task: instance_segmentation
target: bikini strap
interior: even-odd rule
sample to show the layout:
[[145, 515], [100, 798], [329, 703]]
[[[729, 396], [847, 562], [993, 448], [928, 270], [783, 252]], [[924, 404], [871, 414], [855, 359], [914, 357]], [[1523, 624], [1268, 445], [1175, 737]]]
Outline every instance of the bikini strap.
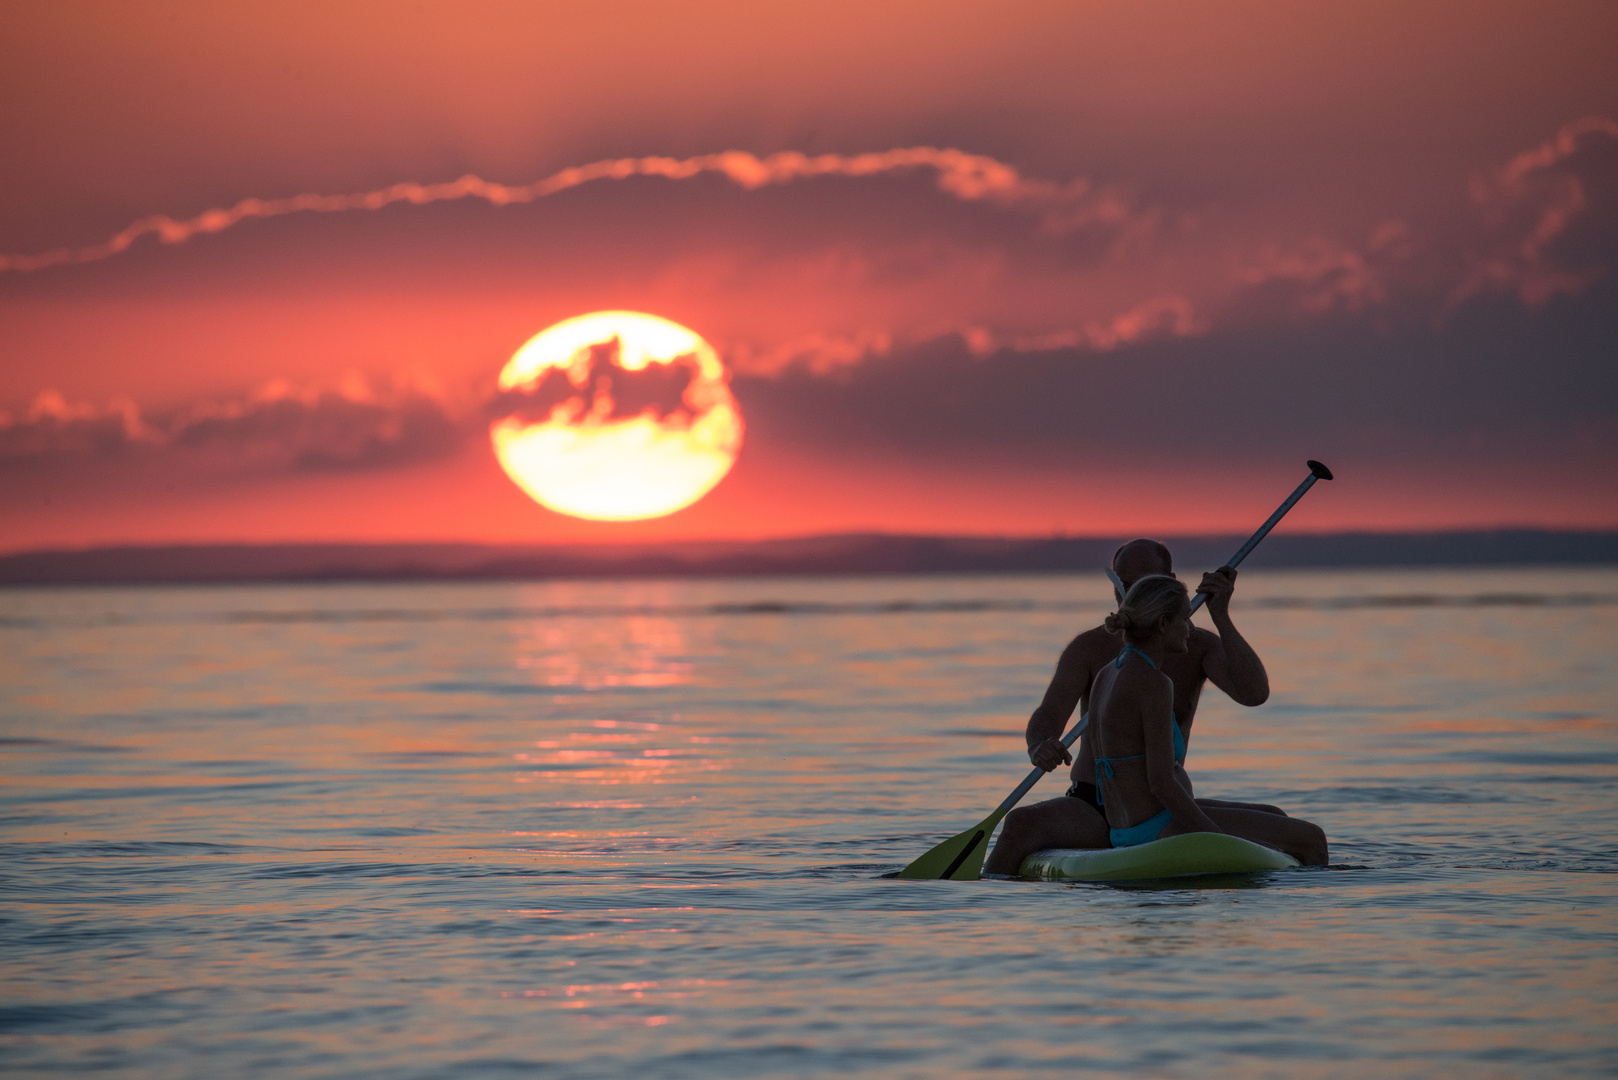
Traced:
[[1144, 754], [1125, 757], [1105, 758], [1095, 758], [1096, 773], [1097, 805], [1104, 805], [1104, 777], [1115, 779], [1115, 774], [1112, 766], [1112, 762], [1132, 760], [1143, 758]]
[[1132, 652], [1142, 657], [1154, 670], [1158, 670], [1158, 665], [1147, 655], [1132, 644], [1126, 642], [1123, 649], [1120, 653], [1115, 662], [1115, 667], [1121, 668], [1128, 654]]

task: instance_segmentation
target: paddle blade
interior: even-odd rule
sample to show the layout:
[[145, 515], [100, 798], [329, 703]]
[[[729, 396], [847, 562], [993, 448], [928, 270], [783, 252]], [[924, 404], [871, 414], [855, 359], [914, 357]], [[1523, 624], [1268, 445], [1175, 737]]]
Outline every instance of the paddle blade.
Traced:
[[990, 835], [1006, 812], [1005, 808], [997, 808], [995, 812], [975, 826], [939, 844], [915, 860], [896, 875], [901, 878], [920, 879], [979, 880], [989, 844]]

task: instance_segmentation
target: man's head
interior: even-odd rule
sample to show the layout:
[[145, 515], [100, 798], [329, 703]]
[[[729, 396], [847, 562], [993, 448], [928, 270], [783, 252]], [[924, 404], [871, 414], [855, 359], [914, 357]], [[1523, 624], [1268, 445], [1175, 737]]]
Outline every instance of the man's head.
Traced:
[[1111, 573], [1120, 604], [1124, 594], [1139, 579], [1152, 574], [1173, 575], [1171, 554], [1165, 545], [1158, 541], [1147, 539], [1136, 539], [1124, 544], [1115, 552], [1111, 565]]

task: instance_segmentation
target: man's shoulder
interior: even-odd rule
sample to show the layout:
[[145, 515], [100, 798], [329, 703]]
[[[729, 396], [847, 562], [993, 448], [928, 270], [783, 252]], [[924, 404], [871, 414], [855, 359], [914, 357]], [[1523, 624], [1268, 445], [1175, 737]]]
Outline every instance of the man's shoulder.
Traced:
[[1099, 626], [1076, 635], [1064, 650], [1062, 656], [1062, 663], [1080, 663], [1093, 667], [1113, 658], [1120, 649], [1119, 639], [1103, 627]]
[[1208, 653], [1220, 645], [1220, 635], [1193, 625], [1186, 653], [1170, 654], [1164, 658], [1164, 673], [1173, 678], [1204, 678], [1206, 674], [1203, 665]]
[[1194, 625], [1188, 643], [1188, 659], [1192, 660], [1199, 666], [1206, 655], [1210, 652], [1221, 647], [1221, 639], [1217, 633]]

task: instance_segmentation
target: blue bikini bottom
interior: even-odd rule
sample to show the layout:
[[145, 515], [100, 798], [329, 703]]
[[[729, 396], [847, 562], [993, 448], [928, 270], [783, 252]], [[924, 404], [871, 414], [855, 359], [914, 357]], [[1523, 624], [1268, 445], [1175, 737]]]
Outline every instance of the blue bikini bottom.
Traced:
[[1165, 809], [1143, 822], [1125, 829], [1110, 829], [1110, 840], [1113, 847], [1118, 848], [1141, 845], [1156, 840], [1173, 818], [1172, 812]]

